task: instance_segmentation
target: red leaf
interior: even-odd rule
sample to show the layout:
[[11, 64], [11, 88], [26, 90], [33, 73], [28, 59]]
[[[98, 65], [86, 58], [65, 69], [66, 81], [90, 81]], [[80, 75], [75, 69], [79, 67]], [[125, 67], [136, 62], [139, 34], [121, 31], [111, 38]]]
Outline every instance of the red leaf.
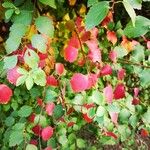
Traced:
[[61, 63], [56, 63], [55, 66], [55, 70], [58, 75], [62, 75], [64, 72], [64, 65]]
[[92, 32], [88, 31], [86, 33], [85, 31], [81, 37], [81, 41], [84, 42], [85, 42], [90, 39], [91, 33]]
[[67, 111], [67, 115], [70, 115], [73, 111], [74, 113], [74, 108], [73, 107], [69, 108], [69, 110]]
[[106, 65], [102, 67], [100, 72], [100, 76], [111, 75], [112, 74], [112, 70], [111, 66], [107, 64], [108, 65]]
[[7, 78], [10, 83], [16, 85], [17, 79], [22, 75], [17, 72], [18, 67], [14, 67], [16, 68], [10, 69], [7, 71]]
[[113, 31], [107, 31], [107, 37], [108, 41], [112, 42], [113, 44], [114, 45], [115, 45], [117, 41], [117, 37], [115, 32]]
[[133, 98], [132, 103], [134, 105], [138, 105], [140, 102], [141, 101], [137, 98]]
[[42, 133], [41, 136], [42, 134], [42, 139], [45, 141], [49, 140], [52, 136], [53, 134], [53, 128], [50, 126], [47, 127], [43, 129], [42, 128]]
[[101, 23], [103, 27], [107, 28], [107, 25], [111, 22], [113, 21], [113, 16], [111, 11], [110, 11], [103, 21], [101, 22], [103, 23]]
[[37, 98], [37, 102], [39, 106], [42, 106], [43, 104], [43, 100], [41, 98]]
[[71, 38], [68, 43], [68, 46], [71, 46], [77, 49], [80, 48], [80, 44], [78, 38], [75, 36], [71, 37]]
[[113, 137], [115, 139], [119, 138], [117, 136], [117, 135], [112, 132], [106, 132], [105, 135], [108, 136]]
[[120, 99], [125, 97], [125, 88], [123, 83], [119, 83], [116, 87], [114, 91], [114, 98], [116, 99]]
[[41, 133], [42, 129], [40, 125], [37, 125], [33, 127], [32, 130], [33, 131], [35, 135], [40, 136], [41, 136]]
[[73, 91], [76, 92], [81, 92], [87, 89], [88, 85], [88, 80], [87, 76], [84, 75], [80, 73], [75, 73], [72, 77], [70, 81], [71, 86]]
[[58, 82], [55, 78], [55, 77], [51, 75], [52, 76], [48, 76], [47, 79], [47, 85], [52, 86], [58, 86]]
[[149, 135], [148, 131], [144, 129], [141, 129], [141, 136], [144, 137], [148, 137]]
[[110, 114], [111, 119], [113, 123], [117, 124], [118, 118], [118, 113], [114, 112], [110, 112], [109, 114]]
[[89, 104], [84, 104], [83, 106], [88, 109], [93, 108], [91, 107], [95, 107], [95, 104], [93, 103]]
[[39, 64], [38, 62], [38, 67], [43, 68], [44, 68], [46, 64], [45, 60], [40, 60]]
[[0, 84], [0, 104], [7, 104], [10, 100], [12, 95], [12, 91], [8, 86], [4, 84]]
[[35, 115], [33, 112], [28, 118], [28, 122], [29, 121], [32, 123], [34, 123]]
[[118, 72], [117, 76], [118, 80], [123, 80], [125, 76], [125, 69], [120, 69]]
[[113, 99], [113, 90], [111, 85], [109, 85], [105, 87], [103, 91], [104, 95], [106, 99], [106, 102], [109, 104], [111, 104]]
[[116, 63], [117, 59], [117, 52], [113, 50], [112, 51], [111, 50], [109, 54], [109, 58], [112, 62]]
[[47, 104], [46, 105], [46, 111], [49, 116], [52, 116], [54, 108], [55, 108], [55, 104], [52, 102]]
[[38, 141], [35, 139], [31, 139], [29, 143], [34, 145], [37, 146], [38, 145]]
[[65, 48], [64, 52], [64, 56], [65, 60], [70, 62], [71, 63], [75, 61], [77, 59], [78, 55], [78, 49], [69, 45]]
[[69, 127], [73, 126], [75, 123], [76, 122], [70, 122], [66, 125]]
[[39, 53], [38, 54], [38, 55], [41, 61], [42, 60], [46, 60], [44, 59], [48, 58], [48, 54], [46, 53], [47, 54]]
[[90, 118], [87, 114], [83, 114], [83, 116], [84, 120], [88, 123], [91, 123], [93, 120], [93, 118]]

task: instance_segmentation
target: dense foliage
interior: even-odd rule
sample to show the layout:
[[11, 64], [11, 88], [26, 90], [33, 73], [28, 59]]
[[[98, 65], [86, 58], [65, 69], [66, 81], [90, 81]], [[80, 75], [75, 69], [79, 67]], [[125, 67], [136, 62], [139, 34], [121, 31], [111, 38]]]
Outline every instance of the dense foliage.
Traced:
[[120, 145], [124, 150], [133, 149], [150, 149], [149, 145], [144, 141], [137, 147], [137, 135], [139, 141], [143, 138], [148, 138], [150, 131], [150, 104], [149, 100], [150, 78], [150, 11], [149, 12], [150, 4], [149, 0], [123, 0], [119, 1], [111, 0], [52, 0], [1, 0], [0, 5], [0, 107], [0, 149], [3, 150], [13, 149], [18, 150], [24, 149], [31, 150], [43, 149], [48, 150], [54, 149], [67, 150], [86, 149], [91, 150], [101, 149], [104, 145]]

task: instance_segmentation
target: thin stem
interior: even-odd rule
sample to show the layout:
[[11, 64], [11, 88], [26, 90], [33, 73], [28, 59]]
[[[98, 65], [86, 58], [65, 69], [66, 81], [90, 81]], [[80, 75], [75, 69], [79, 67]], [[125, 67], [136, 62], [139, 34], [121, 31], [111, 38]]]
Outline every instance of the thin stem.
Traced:
[[118, 62], [121, 63], [126, 64], [133, 65], [145, 68], [149, 68], [150, 70], [150, 66], [148, 66], [141, 64], [137, 63], [127, 60], [123, 59], [119, 59]]

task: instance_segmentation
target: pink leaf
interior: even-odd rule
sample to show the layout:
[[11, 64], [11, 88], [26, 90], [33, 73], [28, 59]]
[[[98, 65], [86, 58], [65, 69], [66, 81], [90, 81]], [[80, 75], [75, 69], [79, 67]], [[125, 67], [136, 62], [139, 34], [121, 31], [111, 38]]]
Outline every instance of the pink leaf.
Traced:
[[98, 79], [96, 74], [92, 74], [92, 73], [88, 75], [88, 85], [87, 89], [89, 89], [96, 85]]
[[50, 126], [47, 127], [43, 129], [42, 130], [42, 134], [41, 132], [42, 136], [42, 139], [45, 141], [49, 140], [52, 136], [53, 134], [53, 128]]
[[101, 62], [101, 52], [99, 48], [96, 49], [90, 50], [89, 49], [88, 57], [91, 61], [95, 63], [96, 62]]
[[8, 86], [4, 84], [0, 84], [0, 104], [7, 104], [10, 100], [12, 95], [12, 91]]
[[116, 99], [120, 99], [125, 97], [125, 88], [123, 83], [119, 83], [116, 87], [114, 91], [114, 98]]
[[114, 45], [115, 45], [117, 41], [117, 37], [115, 32], [113, 31], [107, 31], [107, 37], [108, 41], [112, 42], [113, 44]]
[[114, 112], [109, 112], [111, 119], [113, 123], [117, 124], [118, 118], [118, 113]]
[[150, 41], [147, 41], [147, 48], [150, 49]]
[[55, 77], [51, 75], [52, 76], [48, 76], [47, 79], [47, 85], [52, 86], [58, 86], [58, 82], [55, 78]]
[[112, 74], [112, 70], [111, 66], [107, 64], [108, 65], [106, 65], [102, 67], [100, 72], [100, 76], [111, 75]]
[[65, 60], [70, 62], [71, 63], [75, 61], [77, 59], [78, 55], [78, 49], [69, 45], [65, 48], [64, 52], [64, 56]]
[[93, 51], [96, 49], [98, 49], [98, 45], [97, 40], [89, 40], [87, 41], [86, 42], [86, 43], [89, 49]]
[[17, 79], [22, 75], [17, 72], [18, 67], [14, 67], [16, 68], [10, 69], [7, 71], [7, 78], [10, 83], [16, 85]]
[[53, 149], [49, 146], [44, 149], [45, 150], [51, 150]]
[[118, 75], [117, 73], [118, 80], [123, 80], [125, 76], [125, 69], [121, 69], [118, 71]]
[[137, 97], [139, 93], [139, 88], [134, 88], [134, 97]]
[[113, 50], [112, 51], [111, 50], [109, 54], [109, 58], [112, 62], [116, 63], [117, 59], [117, 52]]
[[91, 29], [91, 38], [95, 40], [96, 40], [99, 32], [98, 28], [94, 27], [95, 28]]
[[88, 77], [80, 73], [75, 73], [72, 77], [70, 81], [71, 86], [73, 91], [76, 92], [81, 92], [87, 89], [89, 81], [88, 83]]
[[56, 63], [55, 66], [55, 70], [58, 75], [62, 75], [64, 72], [64, 65], [61, 63]]
[[103, 92], [105, 97], [108, 104], [111, 104], [113, 99], [113, 90], [111, 85], [108, 85], [108, 86], [104, 88]]
[[49, 116], [52, 116], [55, 106], [56, 105], [52, 102], [47, 104], [46, 105], [46, 111]]

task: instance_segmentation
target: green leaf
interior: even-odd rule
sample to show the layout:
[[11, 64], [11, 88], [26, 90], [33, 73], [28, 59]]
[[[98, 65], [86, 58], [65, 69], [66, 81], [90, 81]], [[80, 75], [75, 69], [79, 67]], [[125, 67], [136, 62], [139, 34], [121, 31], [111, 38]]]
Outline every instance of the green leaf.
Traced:
[[142, 0], [130, 0], [128, 1], [134, 9], [136, 9], [140, 10], [142, 6]]
[[143, 122], [150, 124], [150, 107], [148, 107], [147, 112], [144, 113], [142, 118]]
[[51, 19], [45, 16], [41, 16], [39, 17], [35, 20], [35, 24], [39, 32], [40, 32], [49, 36], [49, 37], [53, 37], [54, 32], [54, 28], [53, 23]]
[[64, 115], [64, 111], [62, 106], [63, 105], [59, 104], [55, 106], [53, 113], [54, 118], [57, 119], [58, 119]]
[[11, 26], [10, 31], [9, 37], [6, 41], [6, 45], [5, 47], [8, 54], [12, 53], [13, 51], [17, 50], [20, 45], [21, 41], [21, 39], [25, 34], [27, 30], [27, 26], [24, 25], [20, 23], [20, 24], [15, 23]]
[[45, 95], [45, 102], [47, 103], [48, 102], [52, 102], [56, 100], [58, 96], [58, 93], [55, 92], [53, 88], [52, 90], [49, 86], [46, 90]]
[[4, 58], [4, 69], [11, 69], [15, 67], [17, 63], [18, 59], [17, 60], [17, 55], [12, 55], [14, 56], [9, 56]]
[[127, 109], [123, 108], [120, 112], [119, 114], [119, 118], [121, 122], [126, 123], [128, 123], [128, 119], [130, 115], [130, 111]]
[[46, 40], [42, 35], [38, 34], [34, 34], [31, 39], [32, 46], [38, 50], [38, 51], [42, 53], [46, 53], [46, 52], [47, 44], [46, 46], [47, 41]]
[[18, 86], [24, 84], [25, 80], [26, 82], [27, 75], [23, 75], [21, 76], [17, 79], [16, 86]]
[[104, 102], [104, 97], [102, 93], [100, 91], [96, 90], [94, 92], [93, 90], [92, 97], [92, 101], [98, 105], [102, 105]]
[[106, 112], [105, 108], [102, 106], [98, 106], [96, 113], [97, 116], [100, 117], [104, 116], [104, 115]]
[[11, 128], [14, 130], [23, 130], [25, 127], [25, 123], [17, 123]]
[[36, 85], [45, 86], [46, 84], [46, 75], [44, 71], [40, 68], [36, 68], [38, 69], [32, 70], [34, 72], [31, 74], [34, 81], [34, 83], [38, 84]]
[[12, 3], [7, 1], [5, 2], [1, 5], [5, 8], [15, 8], [15, 5]]
[[79, 138], [77, 140], [77, 147], [80, 148], [85, 148], [86, 146], [85, 141], [83, 139]]
[[47, 121], [45, 116], [39, 114], [38, 116], [37, 114], [34, 120], [34, 123], [37, 124], [41, 125], [42, 127], [46, 127], [47, 125]]
[[27, 105], [23, 105], [25, 106], [22, 106], [18, 112], [18, 115], [21, 117], [28, 117], [32, 112], [32, 107]]
[[14, 9], [8, 9], [7, 11], [6, 9], [5, 15], [6, 19], [10, 19], [12, 16], [14, 12]]
[[24, 10], [20, 10], [20, 13], [19, 14], [14, 16], [12, 20], [15, 24], [21, 24], [25, 26], [26, 26], [30, 25], [32, 20], [32, 14], [33, 16], [32, 12], [33, 13], [32, 11]]
[[88, 6], [89, 7], [98, 2], [98, 0], [88, 0], [87, 4]]
[[5, 125], [8, 127], [12, 126], [15, 122], [15, 119], [13, 117], [9, 116], [10, 117], [7, 117], [5, 121]]
[[85, 23], [86, 25], [86, 27], [88, 30], [91, 29], [96, 26], [100, 24], [107, 15], [107, 14], [109, 10], [109, 2], [103, 1], [104, 2], [100, 2], [93, 5], [90, 9], [86, 17]]
[[26, 150], [38, 150], [36, 146], [32, 144], [28, 144], [26, 148]]
[[34, 83], [32, 78], [30, 74], [26, 79], [25, 82], [27, 89], [30, 90], [33, 86]]
[[121, 46], [117, 46], [113, 49], [116, 51], [117, 55], [118, 58], [122, 58], [128, 54], [127, 50], [123, 47]]
[[131, 21], [128, 23], [124, 30], [124, 34], [128, 37], [131, 38], [135, 38], [146, 34], [149, 30], [150, 24], [150, 20], [142, 16], [136, 16], [135, 27], [133, 26]]
[[138, 119], [136, 115], [135, 114], [133, 115], [129, 118], [129, 122], [133, 128], [137, 128], [136, 127], [138, 124]]
[[144, 47], [145, 46], [143, 46], [139, 44], [135, 46], [135, 48], [132, 53], [131, 57], [131, 61], [141, 63], [139, 62], [143, 61], [145, 56], [144, 51], [145, 50]]
[[10, 135], [9, 141], [9, 145], [10, 147], [15, 146], [21, 144], [22, 141], [23, 143], [23, 132], [19, 131], [13, 131]]
[[28, 71], [23, 68], [20, 68], [20, 66], [17, 70], [18, 73], [20, 74], [27, 75], [28, 73]]
[[129, 2], [128, 0], [123, 0], [123, 4], [126, 10], [132, 21], [133, 27], [135, 27], [135, 23], [136, 15], [134, 10], [132, 6]]
[[150, 73], [150, 69], [144, 69], [139, 75], [141, 84], [143, 87], [147, 87], [150, 86], [150, 78], [149, 77]]
[[119, 106], [118, 106], [114, 104], [110, 104], [109, 106], [108, 104], [107, 110], [110, 112], [114, 112], [119, 113], [120, 111], [120, 110]]
[[24, 59], [25, 63], [31, 68], [35, 68], [38, 67], [39, 58], [38, 54], [34, 51], [30, 49], [27, 49], [24, 55]]
[[56, 7], [55, 0], [39, 0], [40, 2], [53, 8], [56, 9]]
[[51, 146], [52, 148], [56, 148], [57, 146], [56, 139], [52, 137], [47, 141], [47, 146]]

